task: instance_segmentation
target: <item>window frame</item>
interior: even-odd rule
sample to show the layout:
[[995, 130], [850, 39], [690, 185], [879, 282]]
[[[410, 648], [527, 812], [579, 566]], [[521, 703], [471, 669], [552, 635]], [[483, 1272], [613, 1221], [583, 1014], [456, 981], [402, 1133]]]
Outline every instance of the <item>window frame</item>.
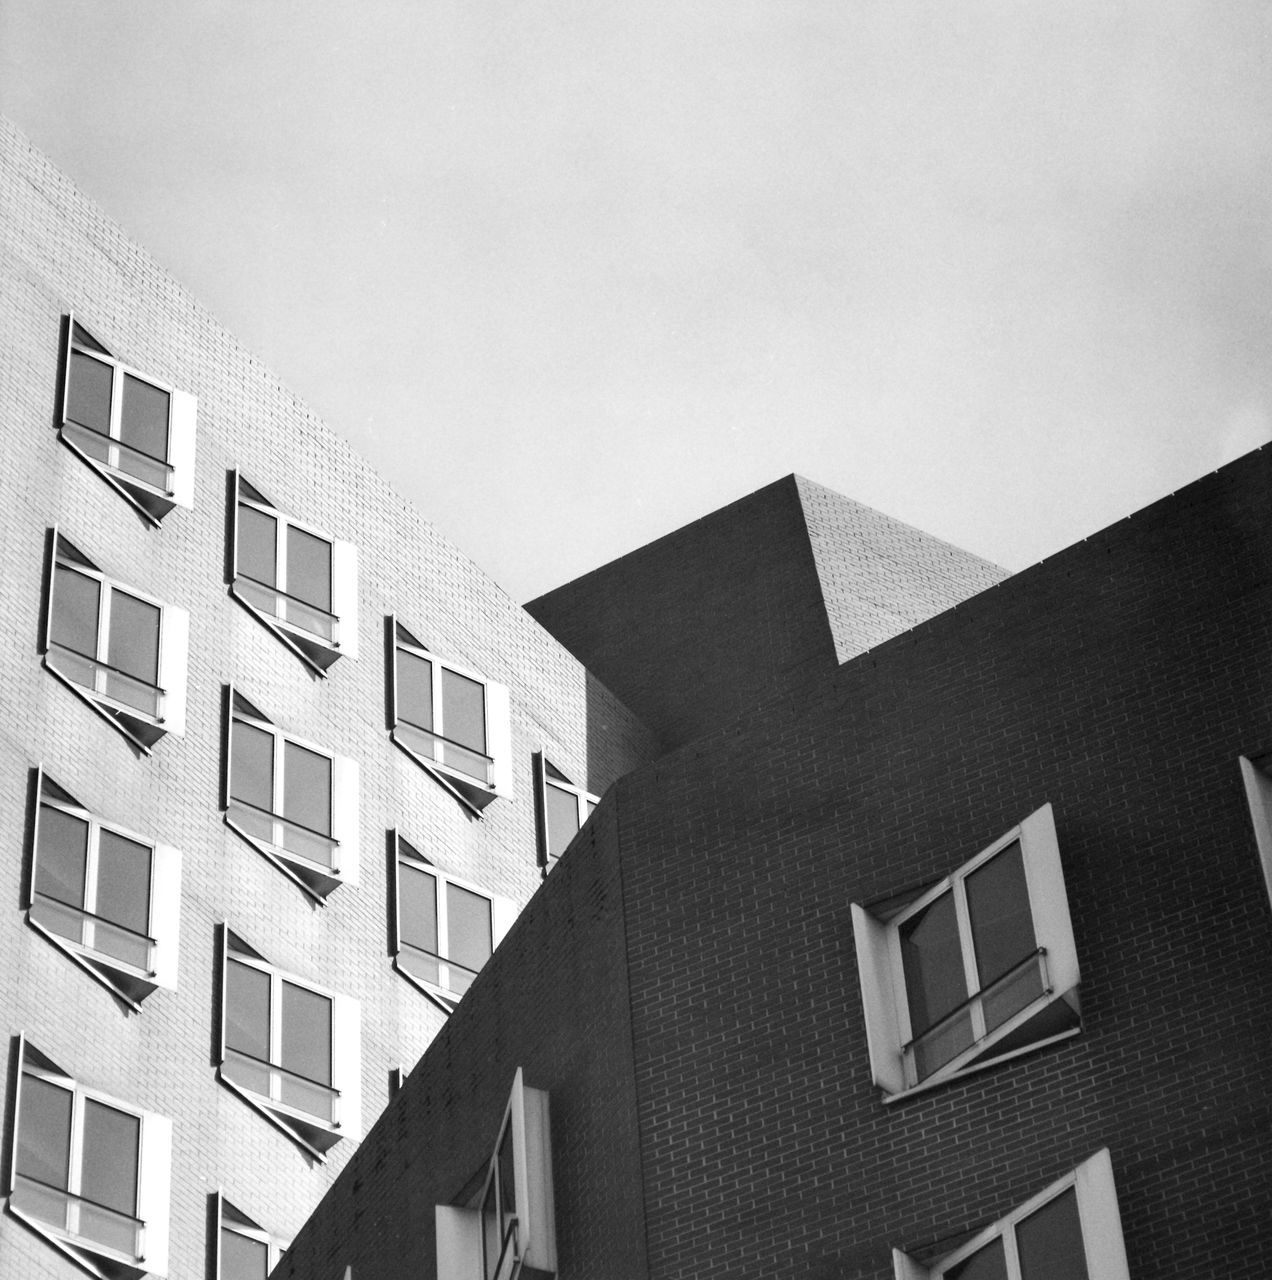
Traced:
[[[357, 761], [279, 728], [234, 685], [223, 686], [222, 796], [221, 803], [225, 824], [319, 904], [326, 905], [327, 896], [341, 884], [358, 885], [360, 854], [359, 794], [360, 769]], [[272, 835], [292, 825], [330, 843], [333, 863], [329, 867], [278, 841], [253, 833], [246, 818], [235, 814], [236, 808], [264, 815], [264, 811], [234, 796], [234, 725], [238, 721], [273, 737], [272, 810], [268, 815]], [[315, 832], [281, 813], [285, 798], [286, 775], [285, 756], [288, 743], [331, 761], [331, 783], [329, 801], [331, 835]]]
[[[229, 472], [228, 499], [232, 507], [227, 520], [230, 542], [229, 565], [229, 591], [232, 597], [304, 662], [313, 673], [325, 679], [328, 670], [341, 656], [358, 657], [358, 559], [356, 546], [281, 510], [237, 469]], [[293, 529], [325, 543], [331, 548], [330, 611], [288, 593], [286, 589], [288, 531]], [[275, 520], [275, 584], [264, 583], [240, 570], [240, 510], [245, 507]], [[333, 633], [330, 639], [265, 607], [251, 596], [253, 588], [295, 601], [303, 608], [323, 614], [332, 620]]]
[[223, 1280], [222, 1232], [227, 1231], [266, 1246], [267, 1254], [267, 1276], [275, 1269], [290, 1243], [268, 1232], [229, 1201], [222, 1188], [212, 1193], [213, 1205], [213, 1225], [212, 1238], [213, 1264], [212, 1268], [213, 1280]]
[[[218, 1080], [316, 1159], [325, 1163], [327, 1152], [341, 1139], [361, 1136], [360, 1025], [360, 1003], [273, 964], [225, 923], [219, 926], [218, 950], [220, 991], [218, 1013], [218, 1058], [216, 1070]], [[330, 1120], [273, 1097], [276, 1073], [296, 1075], [274, 1059], [281, 1056], [282, 1012], [281, 990], [284, 982], [330, 1001], [331, 1023], [330, 1047], [331, 1085], [311, 1080], [332, 1094], [333, 1115]], [[227, 1048], [228, 997], [228, 966], [231, 960], [270, 977], [269, 1059], [252, 1059], [269, 1069], [271, 1094], [266, 1096], [232, 1078], [226, 1071], [227, 1055], [252, 1056]]]
[[575, 797], [578, 827], [576, 834], [581, 831], [600, 802], [601, 798], [574, 784], [553, 764], [542, 750], [532, 754], [532, 769], [535, 786], [537, 860], [544, 876], [555, 866], [560, 856], [551, 854], [551, 831], [549, 817], [548, 788]]
[[[145, 754], [149, 754], [154, 744], [168, 732], [180, 736], [185, 733], [189, 627], [188, 611], [156, 598], [104, 572], [54, 525], [46, 531], [45, 601], [40, 642], [42, 663], [46, 670]], [[111, 606], [117, 591], [159, 611], [156, 685], [112, 667], [103, 655], [108, 649]], [[58, 566], [99, 583], [94, 655], [83, 654], [53, 641]], [[156, 711], [153, 715], [112, 695], [105, 690], [108, 670], [156, 692]], [[94, 687], [90, 688], [65, 669], [76, 661], [92, 665]]]
[[[197, 397], [116, 358], [70, 311], [64, 318], [63, 348], [65, 353], [58, 412], [58, 434], [63, 444], [112, 487], [150, 526], [157, 527], [173, 507], [194, 508], [194, 465], [197, 422]], [[135, 451], [121, 439], [124, 378], [131, 377], [168, 395], [167, 456], [162, 459], [140, 452], [166, 469], [170, 476], [168, 488], [154, 484], [109, 461], [120, 453]], [[73, 359], [76, 353], [111, 368], [112, 382], [109, 433], [105, 436], [69, 419]], [[108, 459], [97, 459], [88, 451], [86, 437], [92, 435], [110, 443]], [[86, 444], [77, 443], [75, 436], [80, 433]]]
[[[28, 855], [29, 876], [23, 900], [27, 923], [134, 1011], [141, 1011], [141, 1001], [158, 988], [177, 990], [182, 852], [99, 816], [70, 795], [67, 789], [49, 777], [41, 764], [33, 773], [34, 801]], [[41, 810], [53, 808], [89, 825], [86, 841], [85, 896], [87, 905], [91, 885], [93, 906], [97, 905], [97, 879], [102, 831], [150, 849], [149, 900], [147, 910], [150, 968], [143, 969], [85, 942], [66, 937], [36, 918], [38, 899], [47, 897], [37, 891], [38, 878]], [[80, 909], [59, 902], [55, 908], [102, 920], [86, 905]], [[108, 926], [132, 933], [127, 927], [106, 920]]]
[[[391, 738], [404, 753], [439, 782], [478, 818], [495, 797], [512, 797], [510, 701], [507, 687], [441, 656], [424, 644], [400, 622], [396, 613], [386, 616], [386, 660], [389, 698], [388, 723]], [[486, 753], [479, 753], [461, 743], [455, 744], [472, 755], [482, 755], [490, 763], [487, 783], [441, 760], [424, 754], [419, 745], [411, 741], [401, 727], [446, 743], [442, 692], [443, 672], [449, 672], [482, 686]], [[431, 687], [434, 725], [430, 727], [417, 725], [400, 715], [398, 660], [399, 651], [431, 663]]]
[[[171, 1120], [79, 1082], [19, 1033], [11, 1095], [14, 1099], [5, 1195], [9, 1212], [80, 1266], [104, 1280], [114, 1280], [121, 1274], [134, 1277], [167, 1275], [168, 1267], [172, 1131]], [[36, 1181], [18, 1170], [19, 1138], [23, 1115], [24, 1076], [37, 1079], [72, 1094], [66, 1196], [81, 1201], [84, 1151], [84, 1112], [89, 1101], [135, 1118], [138, 1122], [137, 1169], [133, 1216], [102, 1205], [107, 1211], [127, 1218], [139, 1226], [141, 1251], [131, 1255], [67, 1227], [59, 1227], [16, 1203], [18, 1178]]]
[[1269, 758], [1265, 755], [1253, 757], [1239, 756], [1238, 760], [1266, 891], [1272, 904], [1272, 778], [1266, 768]]
[[450, 874], [428, 859], [396, 828], [388, 832], [393, 865], [391, 878], [392, 892], [389, 918], [393, 968], [448, 1015], [454, 1011], [464, 994], [445, 982], [434, 983], [410, 971], [401, 959], [404, 949], [418, 950], [402, 940], [402, 917], [401, 868], [403, 864], [413, 865], [435, 879], [435, 918], [437, 922], [439, 980], [444, 972], [449, 978], [451, 966], [464, 970], [474, 981], [482, 970], [473, 971], [444, 954], [449, 950], [449, 910], [445, 887], [453, 885], [486, 900], [490, 907], [492, 956], [515, 919], [517, 906], [511, 900], [471, 881]]
[[[1080, 1032], [1079, 969], [1051, 804], [1046, 804], [937, 882], [922, 888], [899, 905], [893, 900], [873, 910], [853, 902], [851, 908], [869, 1055], [874, 1082], [884, 1091], [884, 1102], [892, 1102], [1070, 1037]], [[920, 1077], [913, 1055], [906, 1055], [913, 1042], [900, 947], [900, 926], [994, 857], [1016, 841], [1020, 844], [1029, 906], [1042, 978], [1040, 994], [938, 1067]], [[1060, 1030], [1046, 1029], [1036, 1039], [993, 1052], [994, 1046], [1022, 1032], [1049, 1008], [1064, 1021]], [[960, 921], [960, 944], [965, 957], [971, 940], [964, 915]], [[990, 984], [945, 1016], [979, 1000]]]

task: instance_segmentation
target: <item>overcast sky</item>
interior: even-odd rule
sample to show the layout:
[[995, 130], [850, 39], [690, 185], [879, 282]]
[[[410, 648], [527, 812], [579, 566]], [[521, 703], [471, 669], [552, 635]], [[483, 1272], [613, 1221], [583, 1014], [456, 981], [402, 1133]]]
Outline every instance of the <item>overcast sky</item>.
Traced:
[[1263, 0], [1018, 1], [590, 0], [0, 0], [0, 108], [219, 318], [515, 597], [524, 600], [794, 470], [1015, 569], [1043, 557], [1268, 440], [1272, 432], [1272, 7]]

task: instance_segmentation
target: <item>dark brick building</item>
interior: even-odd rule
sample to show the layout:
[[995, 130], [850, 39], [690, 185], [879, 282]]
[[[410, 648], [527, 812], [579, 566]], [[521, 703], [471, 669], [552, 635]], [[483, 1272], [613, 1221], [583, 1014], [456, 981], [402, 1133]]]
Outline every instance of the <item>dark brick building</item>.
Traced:
[[[752, 1276], [845, 1280], [1262, 1277], [1272, 1273], [1272, 928], [1267, 873], [1272, 861], [1272, 786], [1260, 765], [1272, 748], [1272, 447], [1255, 452], [1080, 544], [836, 665], [818, 656], [801, 680], [772, 679], [764, 697], [705, 726], [703, 701], [686, 730], [668, 697], [659, 730], [683, 745], [620, 780], [609, 792], [300, 1233], [275, 1275], [315, 1280], [504, 1276], [676, 1280]], [[560, 605], [571, 591], [598, 612], [637, 617], [641, 576], [622, 563], [536, 603], [535, 612], [572, 647], [617, 645]], [[639, 710], [644, 676], [592, 655], [608, 684]], [[716, 565], [680, 559], [679, 580], [713, 581]], [[722, 650], [747, 646], [733, 614]]]

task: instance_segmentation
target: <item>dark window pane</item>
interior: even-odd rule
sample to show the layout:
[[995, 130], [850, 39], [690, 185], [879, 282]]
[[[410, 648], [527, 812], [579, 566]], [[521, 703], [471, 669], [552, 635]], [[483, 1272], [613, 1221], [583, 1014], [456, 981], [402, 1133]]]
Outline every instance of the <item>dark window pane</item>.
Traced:
[[561, 855], [579, 829], [577, 797], [572, 793], [564, 791], [550, 784], [545, 787], [548, 831], [548, 853], [555, 858]]
[[331, 608], [332, 547], [331, 543], [291, 526], [287, 533], [286, 551], [287, 559], [287, 590], [289, 594], [329, 612]]
[[436, 889], [437, 881], [433, 875], [404, 863], [399, 863], [399, 894], [400, 934], [402, 942], [435, 954], [438, 950]]
[[227, 964], [225, 1002], [225, 1035], [227, 1047], [263, 1060], [269, 1059], [270, 979], [268, 974], [230, 959]]
[[399, 718], [426, 730], [433, 730], [432, 662], [399, 649], [397, 653], [397, 710]]
[[151, 851], [149, 847], [103, 829], [99, 838], [96, 913], [135, 932], [144, 934], [149, 932]]
[[55, 570], [54, 594], [51, 639], [54, 643], [90, 657], [97, 657], [97, 639], [99, 614], [100, 582], [60, 565]]
[[107, 660], [113, 666], [153, 686], [158, 684], [158, 666], [160, 609], [119, 590], [114, 590], [111, 595]]
[[969, 994], [966, 987], [953, 896], [947, 891], [916, 916], [912, 917], [900, 927], [900, 937], [907, 996], [913, 1034], [919, 1034], [965, 1000]]
[[282, 988], [281, 1065], [290, 1071], [324, 1084], [331, 1084], [331, 999], [284, 981]]
[[966, 878], [967, 899], [978, 971], [982, 988], [1009, 971], [1035, 950], [1037, 946], [1029, 904], [1021, 848], [1018, 842], [1009, 846]]
[[66, 417], [71, 421], [103, 435], [109, 435], [113, 373], [113, 367], [82, 353], [73, 351], [71, 355], [70, 380]]
[[154, 458], [167, 461], [168, 447], [169, 393], [131, 375], [125, 373], [120, 437], [124, 443]]
[[17, 1162], [17, 1172], [62, 1189], [68, 1188], [72, 1093], [30, 1075], [23, 1075], [21, 1086]]
[[448, 951], [447, 958], [471, 970], [479, 970], [492, 953], [491, 903], [488, 899], [453, 884], [447, 884]]
[[221, 1234], [221, 1264], [219, 1280], [266, 1280], [268, 1273], [268, 1247], [262, 1242], [251, 1239], [222, 1227]]
[[1071, 1188], [1046, 1203], [1017, 1226], [1016, 1235], [1023, 1280], [1089, 1280], [1075, 1190]]
[[86, 1198], [130, 1216], [136, 1213], [140, 1125], [139, 1118], [90, 1099], [85, 1102], [81, 1194]]
[[308, 828], [326, 835], [331, 834], [331, 808], [332, 762], [329, 758], [290, 742], [284, 742], [284, 791], [283, 816]]
[[36, 892], [72, 906], [84, 907], [84, 897], [87, 845], [89, 826], [87, 822], [47, 806], [41, 806], [39, 822], [39, 842], [36, 860]]
[[485, 689], [483, 684], [443, 668], [442, 675], [443, 735], [480, 753], [486, 753], [485, 714]]
[[966, 1260], [944, 1273], [945, 1280], [1008, 1280], [1003, 1241], [998, 1237]]
[[270, 733], [235, 719], [232, 728], [233, 756], [231, 766], [231, 796], [269, 812], [274, 812], [274, 785], [273, 772], [274, 736]]
[[267, 585], [276, 585], [276, 552], [277, 522], [275, 518], [250, 507], [240, 505], [238, 511], [237, 571]]

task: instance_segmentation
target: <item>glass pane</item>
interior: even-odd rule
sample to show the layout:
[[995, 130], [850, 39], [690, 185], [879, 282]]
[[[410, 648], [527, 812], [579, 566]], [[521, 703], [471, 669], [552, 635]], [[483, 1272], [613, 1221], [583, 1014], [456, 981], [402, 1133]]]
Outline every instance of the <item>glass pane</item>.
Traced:
[[266, 1280], [268, 1273], [268, 1247], [262, 1242], [248, 1238], [224, 1227], [221, 1229], [220, 1272], [218, 1280]]
[[283, 816], [311, 830], [330, 836], [331, 827], [332, 761], [328, 758], [291, 742], [284, 742], [284, 781]]
[[113, 367], [82, 353], [71, 351], [70, 380], [67, 407], [67, 419], [104, 436], [109, 435], [113, 374]]
[[485, 716], [485, 685], [446, 669], [442, 670], [443, 734], [447, 737], [480, 753], [486, 753]]
[[59, 564], [55, 571], [53, 610], [51, 633], [52, 642], [90, 657], [96, 657], [100, 593], [100, 582]]
[[238, 509], [237, 572], [271, 586], [276, 585], [276, 551], [277, 523], [276, 518], [241, 504]]
[[125, 374], [120, 437], [123, 442], [153, 458], [166, 460], [168, 447], [169, 393], [131, 374]]
[[913, 1034], [917, 1036], [965, 1000], [969, 994], [966, 987], [953, 895], [947, 891], [920, 913], [906, 921], [899, 929], [907, 997]]
[[1016, 1226], [1016, 1238], [1023, 1280], [1089, 1280], [1076, 1196], [1072, 1187], [1046, 1203]]
[[230, 959], [227, 964], [225, 1001], [225, 1037], [227, 1047], [263, 1060], [269, 1059], [270, 991], [270, 976], [266, 973]]
[[397, 653], [397, 706], [398, 717], [422, 728], [432, 730], [433, 724], [432, 663], [425, 659], [399, 649]]
[[332, 1043], [331, 1002], [329, 998], [284, 981], [282, 991], [281, 1066], [310, 1080], [331, 1084], [331, 1051]]
[[436, 879], [433, 875], [405, 863], [399, 863], [399, 894], [400, 938], [403, 943], [435, 954], [438, 952]]
[[499, 1199], [501, 1218], [505, 1224], [508, 1219], [516, 1214], [516, 1199], [512, 1127], [510, 1123], [505, 1130], [497, 1155], [497, 1162], [499, 1186]]
[[16, 1169], [18, 1173], [62, 1189], [68, 1188], [72, 1093], [24, 1073], [21, 1084], [19, 1126]]
[[48, 806], [41, 806], [39, 822], [39, 841], [37, 853], [35, 889], [37, 893], [76, 907], [84, 906], [86, 859], [89, 823]]
[[99, 915], [139, 934], [148, 934], [149, 926], [151, 848], [105, 829], [100, 831], [96, 902], [95, 911]]
[[965, 882], [977, 966], [982, 989], [1008, 972], [1035, 950], [1037, 946], [1029, 904], [1021, 847], [1016, 841], [968, 876]]
[[559, 857], [579, 829], [577, 797], [572, 793], [564, 791], [548, 783], [546, 787], [546, 805], [548, 832], [548, 851], [550, 856]]
[[483, 1256], [484, 1262], [483, 1271], [485, 1280], [493, 1280], [497, 1270], [500, 1253], [500, 1229], [496, 1201], [496, 1187], [493, 1177], [488, 1183], [483, 1199], [481, 1211], [482, 1223]]
[[471, 970], [479, 970], [492, 953], [491, 903], [489, 899], [452, 884], [446, 884], [447, 898], [448, 929], [447, 958]]
[[131, 1217], [136, 1212], [137, 1180], [139, 1155], [140, 1119], [88, 1098], [85, 1103], [81, 1188], [81, 1196]]
[[114, 590], [111, 595], [107, 661], [115, 667], [153, 686], [158, 684], [158, 668], [160, 609], [119, 590]]
[[943, 1273], [944, 1280], [1008, 1280], [1008, 1275], [1002, 1238], [998, 1237], [964, 1261]]
[[287, 573], [287, 590], [289, 594], [329, 612], [331, 608], [332, 547], [330, 543], [294, 527], [289, 527], [286, 539]]
[[269, 812], [274, 812], [274, 779], [273, 774], [274, 734], [235, 719], [232, 728], [231, 796]]

